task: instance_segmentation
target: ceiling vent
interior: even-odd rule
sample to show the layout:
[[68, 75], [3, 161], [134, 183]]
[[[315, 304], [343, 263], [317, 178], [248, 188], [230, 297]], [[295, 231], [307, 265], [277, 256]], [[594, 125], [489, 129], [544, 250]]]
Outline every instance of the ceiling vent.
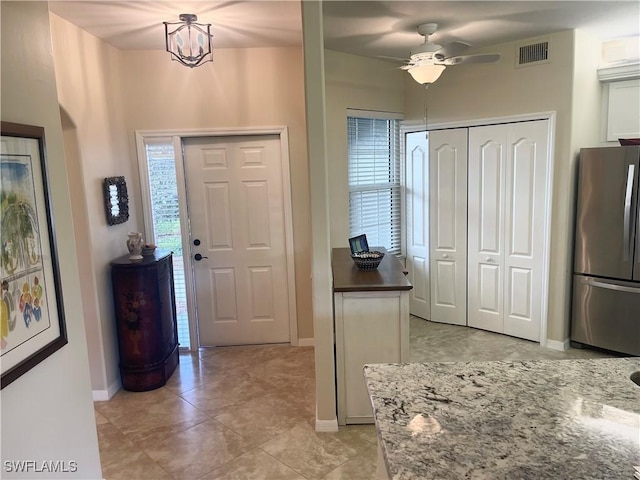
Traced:
[[548, 40], [543, 40], [534, 43], [520, 44], [516, 46], [516, 57], [517, 61], [516, 66], [520, 67], [536, 65], [550, 62], [550, 45]]

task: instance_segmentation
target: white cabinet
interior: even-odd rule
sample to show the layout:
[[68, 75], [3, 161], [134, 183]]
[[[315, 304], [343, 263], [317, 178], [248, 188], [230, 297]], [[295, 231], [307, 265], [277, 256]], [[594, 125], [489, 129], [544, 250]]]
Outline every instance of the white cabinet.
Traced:
[[549, 161], [548, 120], [478, 127], [469, 129], [468, 244], [468, 325], [474, 327], [536, 341], [540, 341], [543, 290], [545, 274], [544, 266], [545, 226], [547, 222], [547, 172]]
[[[332, 264], [334, 299], [338, 424], [350, 424], [373, 423], [372, 408], [363, 375], [364, 364], [383, 363], [409, 362], [409, 293], [412, 287], [403, 272], [403, 267], [395, 256], [387, 253], [376, 271], [360, 271], [354, 265], [348, 248], [334, 248], [332, 252]], [[381, 248], [371, 247], [377, 251]]]
[[616, 81], [608, 84], [607, 126], [607, 141], [617, 141], [622, 138], [636, 138], [640, 136], [640, 79], [631, 79], [633, 80]]
[[373, 423], [372, 408], [363, 375], [364, 364], [379, 363], [400, 363], [409, 361], [409, 291], [390, 291], [388, 292], [340, 292], [334, 294], [336, 330], [336, 362], [338, 382], [337, 388], [338, 396], [338, 421], [340, 425], [350, 424]]

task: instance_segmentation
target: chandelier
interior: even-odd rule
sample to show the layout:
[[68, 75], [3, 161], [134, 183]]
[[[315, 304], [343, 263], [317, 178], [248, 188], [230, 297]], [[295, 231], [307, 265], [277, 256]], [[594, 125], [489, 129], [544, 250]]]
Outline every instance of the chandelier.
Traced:
[[164, 22], [165, 28], [166, 51], [170, 53], [172, 59], [190, 68], [196, 67], [212, 60], [212, 36], [210, 32], [211, 24], [198, 24], [196, 14], [179, 14], [180, 22]]

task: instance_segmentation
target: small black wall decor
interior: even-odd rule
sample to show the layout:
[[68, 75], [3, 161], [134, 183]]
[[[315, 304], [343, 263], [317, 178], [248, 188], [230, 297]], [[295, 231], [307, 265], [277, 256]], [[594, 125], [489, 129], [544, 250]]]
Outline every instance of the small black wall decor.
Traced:
[[123, 223], [127, 221], [129, 216], [128, 193], [124, 176], [104, 177], [103, 184], [103, 190], [105, 206], [106, 220], [108, 225], [114, 225]]

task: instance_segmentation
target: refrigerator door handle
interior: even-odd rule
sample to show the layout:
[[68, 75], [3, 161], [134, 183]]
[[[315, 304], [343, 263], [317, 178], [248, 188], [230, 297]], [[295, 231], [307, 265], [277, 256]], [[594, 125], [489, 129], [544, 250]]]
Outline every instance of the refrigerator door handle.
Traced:
[[640, 288], [638, 288], [627, 286], [601, 282], [591, 279], [585, 279], [584, 283], [590, 286], [608, 289], [618, 291], [630, 293], [640, 294]]
[[632, 246], [631, 243], [631, 210], [634, 178], [635, 174], [635, 165], [628, 165], [625, 193], [623, 229], [623, 259], [626, 261], [630, 259]]

